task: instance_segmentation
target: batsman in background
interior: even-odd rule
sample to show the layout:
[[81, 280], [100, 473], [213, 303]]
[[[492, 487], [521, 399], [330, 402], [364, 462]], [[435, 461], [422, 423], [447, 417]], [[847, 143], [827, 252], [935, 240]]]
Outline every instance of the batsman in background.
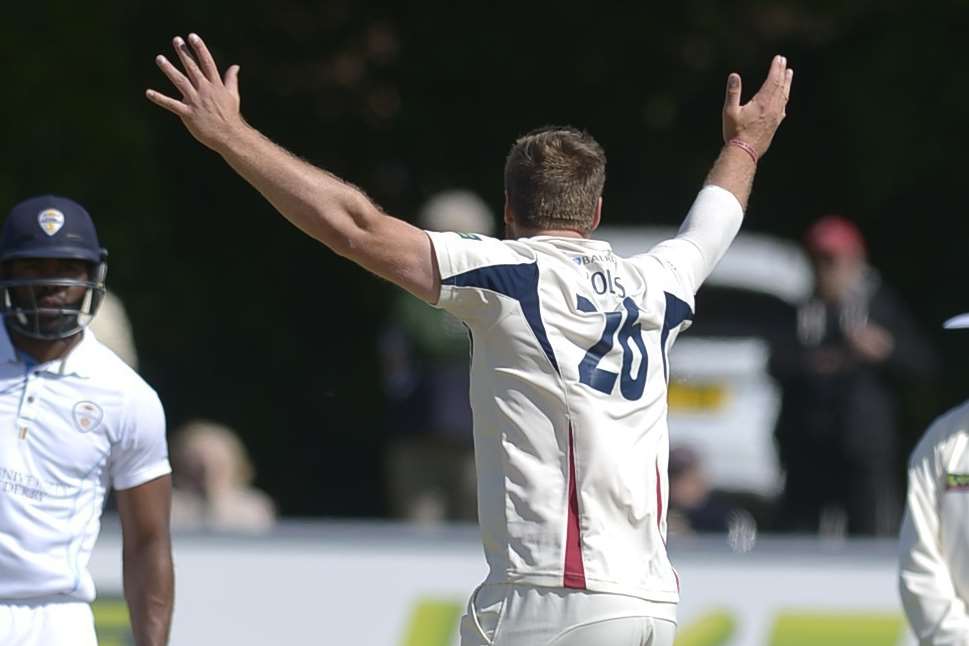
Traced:
[[665, 547], [668, 443], [667, 412], [668, 348], [693, 318], [694, 294], [727, 249], [739, 229], [757, 165], [784, 116], [793, 74], [783, 56], [774, 57], [765, 84], [749, 103], [742, 105], [740, 75], [729, 75], [723, 117], [724, 146], [677, 237], [630, 259], [615, 256], [607, 243], [588, 239], [600, 221], [605, 173], [605, 152], [591, 136], [571, 128], [546, 128], [521, 137], [511, 148], [505, 167], [507, 241], [469, 234], [426, 232], [382, 212], [356, 187], [295, 157], [249, 126], [240, 115], [237, 65], [222, 77], [206, 46], [195, 34], [173, 40], [181, 70], [160, 55], [156, 62], [181, 95], [179, 100], [149, 89], [147, 98], [180, 117], [193, 136], [220, 155], [296, 226], [334, 251], [468, 323], [473, 339], [471, 402], [473, 409], [480, 527], [491, 574], [471, 597], [461, 628], [461, 645], [528, 646], [546, 645], [665, 646], [673, 643], [679, 584]]
[[169, 528], [171, 488], [164, 409], [155, 391], [113, 352], [97, 340], [88, 327], [104, 299], [108, 252], [101, 247], [93, 220], [81, 205], [64, 197], [44, 195], [22, 201], [13, 207], [0, 230], [0, 503], [0, 643], [4, 646], [97, 646], [91, 606], [96, 590], [88, 565], [100, 528], [101, 513], [110, 488], [115, 490], [123, 538], [123, 584], [136, 646], [167, 645], [174, 598], [174, 577]]

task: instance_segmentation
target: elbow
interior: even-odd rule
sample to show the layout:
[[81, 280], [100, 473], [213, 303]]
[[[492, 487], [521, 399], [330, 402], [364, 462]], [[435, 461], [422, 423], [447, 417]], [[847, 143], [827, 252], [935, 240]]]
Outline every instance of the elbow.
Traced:
[[318, 217], [320, 224], [314, 236], [338, 255], [352, 259], [360, 255], [362, 249], [368, 245], [378, 226], [382, 215], [368, 200], [363, 199], [349, 202], [343, 206], [336, 218], [332, 212], [321, 212]]
[[333, 252], [342, 257], [353, 260], [361, 255], [362, 251], [368, 244], [367, 240], [369, 233], [366, 229], [356, 227], [352, 227], [345, 230], [333, 231], [329, 237], [323, 241]]
[[174, 576], [174, 565], [170, 541], [165, 537], [159, 537], [155, 539], [123, 546], [122, 561], [123, 578], [126, 597], [132, 592], [143, 588], [147, 585], [167, 590], [172, 588]]
[[137, 563], [147, 558], [156, 558], [171, 559], [171, 541], [169, 532], [165, 529], [151, 532], [147, 532], [123, 540], [122, 551], [123, 560], [127, 563]]

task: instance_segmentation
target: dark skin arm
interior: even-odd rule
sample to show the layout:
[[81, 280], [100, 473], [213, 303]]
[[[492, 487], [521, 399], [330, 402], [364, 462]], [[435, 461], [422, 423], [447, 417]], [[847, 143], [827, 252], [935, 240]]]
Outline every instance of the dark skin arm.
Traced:
[[128, 605], [136, 646], [164, 646], [168, 643], [174, 599], [174, 575], [169, 524], [171, 505], [171, 477], [166, 475], [139, 486], [116, 492], [123, 534], [123, 572], [124, 594]]

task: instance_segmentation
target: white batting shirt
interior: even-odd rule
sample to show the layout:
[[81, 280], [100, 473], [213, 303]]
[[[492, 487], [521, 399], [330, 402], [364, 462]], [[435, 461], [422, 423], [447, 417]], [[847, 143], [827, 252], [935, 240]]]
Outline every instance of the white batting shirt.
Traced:
[[100, 528], [100, 518], [108, 486], [126, 490], [170, 473], [166, 447], [164, 410], [154, 390], [89, 331], [65, 359], [37, 365], [24, 362], [13, 348], [4, 326], [0, 324], [0, 602], [62, 595], [82, 601], [93, 601], [96, 589], [86, 567]]
[[969, 646], [969, 487], [969, 401], [938, 419], [929, 429], [911, 456], [906, 512], [900, 536], [900, 593], [907, 617], [920, 643], [929, 646]]
[[637, 257], [616, 257], [607, 243], [597, 240], [542, 236], [506, 241], [467, 234], [429, 232], [443, 280], [438, 305], [467, 323], [472, 339], [471, 400], [473, 409], [480, 526], [490, 573], [485, 583], [519, 583], [625, 594], [666, 605], [678, 602], [678, 580], [666, 551], [668, 434], [667, 417], [668, 349], [693, 318], [694, 294], [724, 253], [742, 224], [742, 208], [733, 195], [719, 187], [707, 186], [700, 193], [678, 236]]

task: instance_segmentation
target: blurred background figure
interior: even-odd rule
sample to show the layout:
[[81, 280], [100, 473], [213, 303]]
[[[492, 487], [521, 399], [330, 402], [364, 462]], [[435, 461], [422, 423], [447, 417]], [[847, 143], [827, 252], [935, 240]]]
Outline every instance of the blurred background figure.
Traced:
[[[108, 289], [97, 312], [87, 329], [91, 331], [99, 341], [118, 356], [126, 364], [137, 372], [138, 368], [138, 360], [132, 327], [122, 300], [114, 293]], [[117, 512], [117, 503], [113, 491], [110, 491], [106, 503], [106, 509], [113, 512]]]
[[934, 354], [918, 331], [908, 311], [867, 262], [866, 244], [859, 229], [847, 219], [829, 214], [812, 225], [805, 236], [805, 246], [811, 257], [816, 280], [814, 295], [798, 309], [794, 341], [775, 349], [771, 368], [783, 387], [782, 408], [776, 431], [780, 459], [787, 476], [779, 517], [780, 530], [838, 535], [888, 535], [896, 531], [899, 507], [896, 478], [898, 451], [898, 429], [896, 405], [899, 386], [908, 381], [930, 377], [934, 371]]
[[[395, 296], [391, 318], [380, 342], [389, 442], [386, 458], [388, 493], [392, 516], [425, 524], [453, 520], [476, 521], [476, 494], [471, 411], [469, 401], [470, 344], [467, 330], [458, 320], [404, 292]], [[483, 200], [471, 191], [449, 190], [433, 196], [420, 211], [418, 225], [426, 230], [491, 235], [495, 227], [493, 215]]]
[[193, 420], [181, 427], [175, 434], [172, 446], [174, 485], [172, 505], [172, 523], [175, 530], [200, 529], [223, 531], [259, 532], [271, 529], [276, 517], [274, 504], [265, 493], [251, 486], [254, 476], [254, 471], [245, 447], [234, 432], [226, 426], [207, 420]]
[[89, 327], [97, 339], [121, 358], [128, 366], [137, 371], [138, 367], [138, 360], [131, 325], [122, 301], [112, 291], [107, 291], [95, 317]]
[[698, 453], [685, 446], [675, 446], [670, 449], [669, 462], [669, 527], [671, 533], [680, 535], [736, 532], [742, 526], [749, 533], [755, 532], [755, 523], [751, 514], [734, 503], [727, 497], [713, 490]]

